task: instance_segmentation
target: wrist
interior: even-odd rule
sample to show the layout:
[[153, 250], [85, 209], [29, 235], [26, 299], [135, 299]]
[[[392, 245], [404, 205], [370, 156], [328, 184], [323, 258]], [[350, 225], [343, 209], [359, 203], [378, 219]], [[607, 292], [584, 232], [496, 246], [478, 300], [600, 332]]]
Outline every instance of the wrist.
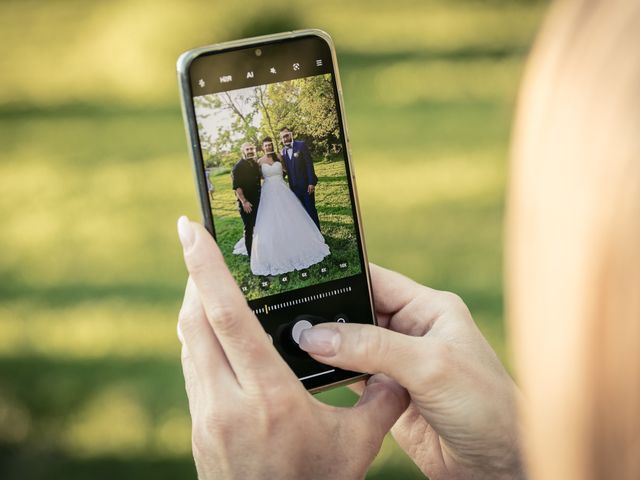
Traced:
[[[505, 448], [507, 453], [502, 460], [496, 460], [496, 470], [500, 473], [496, 478], [507, 480], [525, 480], [527, 477], [524, 462], [524, 456], [521, 448], [522, 428], [517, 413], [517, 407], [512, 408], [513, 428], [507, 438]], [[517, 400], [521, 395], [517, 387], [513, 385], [514, 399]]]

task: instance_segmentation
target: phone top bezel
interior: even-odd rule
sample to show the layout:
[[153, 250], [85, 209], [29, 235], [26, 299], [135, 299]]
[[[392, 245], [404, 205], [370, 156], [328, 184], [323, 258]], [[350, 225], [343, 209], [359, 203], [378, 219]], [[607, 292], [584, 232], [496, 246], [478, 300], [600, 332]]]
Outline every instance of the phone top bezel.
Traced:
[[[201, 56], [249, 47], [253, 48], [309, 36], [319, 37], [326, 42], [330, 50], [334, 80], [336, 85], [341, 126], [344, 133], [345, 151], [353, 194], [354, 207], [357, 215], [357, 225], [363, 260], [363, 267], [369, 295], [371, 315], [375, 326], [378, 324], [374, 306], [374, 300], [363, 228], [355, 175], [351, 154], [350, 139], [344, 109], [344, 103], [335, 47], [331, 35], [319, 29], [304, 29], [225, 42], [196, 48], [186, 51], [178, 58], [177, 69], [182, 111], [198, 196], [203, 223], [212, 236], [216, 238], [213, 216], [207, 207], [209, 205], [207, 188], [194, 107], [189, 71], [191, 63]], [[367, 373], [308, 389], [313, 394], [353, 383], [368, 378]]]

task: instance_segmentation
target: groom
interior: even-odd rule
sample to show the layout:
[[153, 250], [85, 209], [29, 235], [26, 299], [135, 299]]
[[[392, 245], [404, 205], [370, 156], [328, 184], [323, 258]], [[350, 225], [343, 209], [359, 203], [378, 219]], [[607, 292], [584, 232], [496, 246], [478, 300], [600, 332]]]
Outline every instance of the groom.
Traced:
[[291, 131], [288, 127], [283, 127], [280, 132], [280, 137], [284, 146], [282, 153], [286, 168], [290, 187], [298, 198], [309, 215], [316, 225], [320, 228], [318, 214], [315, 205], [315, 198], [314, 194], [316, 185], [318, 180], [315, 173], [309, 149], [304, 141], [293, 139], [293, 135]]
[[237, 197], [239, 212], [244, 225], [244, 237], [248, 256], [251, 257], [251, 251], [253, 234], [260, 197], [261, 185], [261, 173], [260, 168], [255, 159], [256, 155], [256, 146], [248, 142], [242, 145], [241, 150], [242, 157], [235, 165], [232, 170], [232, 187]]

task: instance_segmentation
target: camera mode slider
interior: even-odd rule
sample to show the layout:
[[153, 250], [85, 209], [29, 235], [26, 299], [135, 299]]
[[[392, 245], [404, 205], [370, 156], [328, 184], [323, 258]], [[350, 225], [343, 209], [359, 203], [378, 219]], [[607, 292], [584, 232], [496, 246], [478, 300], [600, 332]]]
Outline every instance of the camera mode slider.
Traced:
[[253, 309], [254, 314], [268, 314], [273, 311], [314, 301], [321, 300], [326, 298], [351, 292], [351, 286], [344, 287], [335, 289], [295, 299], [285, 301], [271, 305], [267, 304], [259, 308]]

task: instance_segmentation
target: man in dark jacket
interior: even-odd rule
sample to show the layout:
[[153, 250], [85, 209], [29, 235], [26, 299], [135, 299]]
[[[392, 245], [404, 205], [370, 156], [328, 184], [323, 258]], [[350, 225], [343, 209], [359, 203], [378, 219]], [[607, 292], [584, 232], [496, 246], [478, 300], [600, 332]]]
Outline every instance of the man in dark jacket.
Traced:
[[234, 166], [232, 172], [232, 187], [236, 194], [238, 205], [240, 215], [244, 224], [244, 235], [247, 252], [250, 259], [251, 253], [252, 241], [257, 212], [259, 205], [261, 186], [261, 174], [260, 167], [256, 161], [256, 146], [247, 142], [242, 145], [241, 149], [242, 157]]
[[315, 173], [313, 163], [309, 149], [305, 142], [301, 140], [294, 140], [292, 132], [289, 128], [285, 127], [280, 130], [281, 140], [284, 146], [282, 150], [282, 157], [285, 163], [288, 176], [289, 186], [298, 198], [309, 215], [320, 229], [318, 214], [315, 205], [315, 196], [314, 194], [318, 179]]

